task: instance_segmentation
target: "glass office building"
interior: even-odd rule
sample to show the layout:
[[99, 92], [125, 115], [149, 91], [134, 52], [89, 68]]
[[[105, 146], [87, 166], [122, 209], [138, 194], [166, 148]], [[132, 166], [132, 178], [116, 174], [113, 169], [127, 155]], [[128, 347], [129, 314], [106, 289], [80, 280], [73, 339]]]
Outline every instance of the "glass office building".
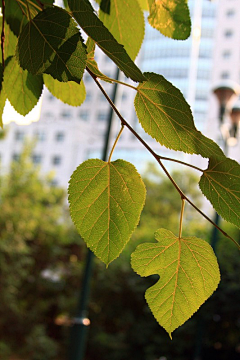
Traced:
[[148, 24], [146, 28], [146, 34], [141, 55], [141, 70], [146, 71], [155, 72], [162, 75], [168, 80], [181, 90], [184, 96], [191, 106], [194, 116], [196, 126], [200, 131], [204, 131], [208, 106], [213, 54], [213, 44], [216, 26], [216, 8], [217, 4], [208, 0], [189, 0], [189, 5], [192, 22], [192, 28], [191, 35], [187, 40], [179, 41], [168, 38], [162, 35]]

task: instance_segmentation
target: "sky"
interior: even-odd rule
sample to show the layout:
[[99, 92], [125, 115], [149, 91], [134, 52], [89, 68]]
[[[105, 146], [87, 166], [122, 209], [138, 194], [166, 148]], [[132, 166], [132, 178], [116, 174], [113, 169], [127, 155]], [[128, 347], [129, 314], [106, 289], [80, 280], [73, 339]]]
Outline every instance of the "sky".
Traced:
[[39, 120], [41, 107], [42, 99], [40, 99], [38, 103], [33, 109], [30, 113], [25, 116], [23, 116], [17, 113], [11, 105], [7, 99], [7, 101], [5, 105], [4, 111], [2, 119], [3, 119], [3, 123], [6, 124], [12, 121], [16, 122], [18, 124], [23, 125], [27, 125], [31, 123]]

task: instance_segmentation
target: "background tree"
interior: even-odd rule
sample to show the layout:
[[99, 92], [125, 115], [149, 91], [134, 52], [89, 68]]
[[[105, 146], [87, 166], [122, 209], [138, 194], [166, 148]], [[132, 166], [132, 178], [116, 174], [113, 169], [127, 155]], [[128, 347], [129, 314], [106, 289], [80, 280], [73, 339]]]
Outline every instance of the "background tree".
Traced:
[[68, 310], [74, 301], [74, 287], [67, 287], [65, 283], [74, 284], [71, 279], [79, 277], [81, 265], [73, 261], [76, 257], [81, 258], [82, 254], [79, 244], [79, 237], [73, 229], [66, 206], [66, 194], [62, 189], [51, 186], [51, 178], [40, 178], [39, 169], [33, 166], [30, 155], [31, 149], [26, 148], [20, 158], [18, 162], [13, 162], [9, 174], [1, 179], [1, 185], [0, 204], [1, 208], [0, 227], [0, 332], [1, 341], [0, 346], [1, 359], [15, 353], [25, 359], [40, 360], [58, 358], [64, 358], [64, 353], [66, 346], [66, 335], [60, 327], [55, 324], [56, 317]]

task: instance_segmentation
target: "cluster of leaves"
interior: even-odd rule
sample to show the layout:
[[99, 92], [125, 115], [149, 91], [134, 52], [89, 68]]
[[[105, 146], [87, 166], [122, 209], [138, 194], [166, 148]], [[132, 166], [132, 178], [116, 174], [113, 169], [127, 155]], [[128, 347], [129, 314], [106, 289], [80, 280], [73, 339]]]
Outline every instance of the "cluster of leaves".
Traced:
[[[84, 71], [88, 71], [102, 91], [104, 91], [98, 80], [113, 81], [100, 72], [94, 58], [95, 44], [110, 58], [125, 75], [135, 82], [139, 83], [137, 87], [129, 85], [136, 90], [135, 107], [139, 121], [146, 132], [167, 148], [201, 156], [209, 159], [209, 167], [203, 170], [199, 185], [203, 193], [223, 218], [239, 227], [240, 223], [240, 168], [238, 163], [225, 157], [218, 145], [200, 133], [195, 127], [191, 111], [181, 92], [159, 74], [141, 72], [134, 62], [142, 43], [144, 32], [144, 22], [143, 9], [149, 8], [149, 23], [167, 36], [182, 40], [189, 36], [191, 27], [188, 7], [185, 0], [158, 1], [154, 0], [143, 1], [101, 0], [98, 15], [88, 0], [65, 0], [65, 9], [53, 5], [52, 0], [47, 0], [44, 4], [39, 0], [10, 0], [6, 1], [2, 0], [2, 78], [0, 101], [0, 114], [7, 98], [19, 113], [25, 115], [34, 107], [40, 97], [44, 83], [55, 96], [72, 105], [81, 105], [85, 96], [85, 89], [82, 79]], [[205, 241], [192, 237], [182, 237], [182, 225], [184, 205], [185, 201], [191, 202], [173, 180], [161, 162], [161, 157], [151, 151], [178, 191], [182, 204], [178, 237], [168, 230], [161, 229], [156, 232], [156, 244], [141, 244], [132, 256], [132, 268], [143, 277], [154, 273], [160, 275], [160, 281], [146, 292], [146, 299], [155, 317], [171, 336], [172, 331], [185, 322], [212, 293], [218, 285], [220, 278], [217, 261], [211, 248]], [[123, 160], [111, 161], [111, 155], [107, 162], [96, 159], [87, 161], [80, 165], [71, 177], [69, 188], [69, 200], [72, 219], [88, 247], [107, 265], [120, 254], [138, 223], [145, 200], [145, 185], [133, 165]], [[127, 127], [139, 138], [127, 122], [119, 115], [123, 127]], [[84, 43], [79, 27], [88, 35], [88, 41]], [[81, 94], [77, 100], [75, 93]]]

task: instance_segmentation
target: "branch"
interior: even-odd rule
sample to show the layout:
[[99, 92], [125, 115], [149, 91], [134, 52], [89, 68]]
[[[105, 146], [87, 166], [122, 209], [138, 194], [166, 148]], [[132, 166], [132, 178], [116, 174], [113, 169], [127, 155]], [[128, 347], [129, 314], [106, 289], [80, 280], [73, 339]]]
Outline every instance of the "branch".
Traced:
[[[128, 123], [122, 116], [118, 110], [115, 105], [111, 100], [106, 92], [102, 86], [99, 82], [96, 75], [92, 73], [90, 69], [87, 67], [86, 69], [90, 75], [91, 75], [94, 80], [96, 84], [104, 95], [112, 108], [115, 112], [121, 121], [122, 125], [126, 126], [132, 133], [154, 157], [161, 167], [178, 192], [182, 200], [185, 200], [198, 212], [207, 220], [214, 226], [226, 237], [233, 241], [240, 251], [240, 245], [230, 236], [222, 229], [215, 223], [204, 213], [187, 197], [176, 183], [167, 170], [163, 164], [161, 160], [162, 157], [155, 153], [150, 147], [136, 132]], [[196, 168], [198, 170], [203, 171], [202, 169]], [[165, 160], [167, 159], [168, 161], [168, 158], [164, 158]], [[181, 163], [185, 164], [186, 163], [180, 162]]]

